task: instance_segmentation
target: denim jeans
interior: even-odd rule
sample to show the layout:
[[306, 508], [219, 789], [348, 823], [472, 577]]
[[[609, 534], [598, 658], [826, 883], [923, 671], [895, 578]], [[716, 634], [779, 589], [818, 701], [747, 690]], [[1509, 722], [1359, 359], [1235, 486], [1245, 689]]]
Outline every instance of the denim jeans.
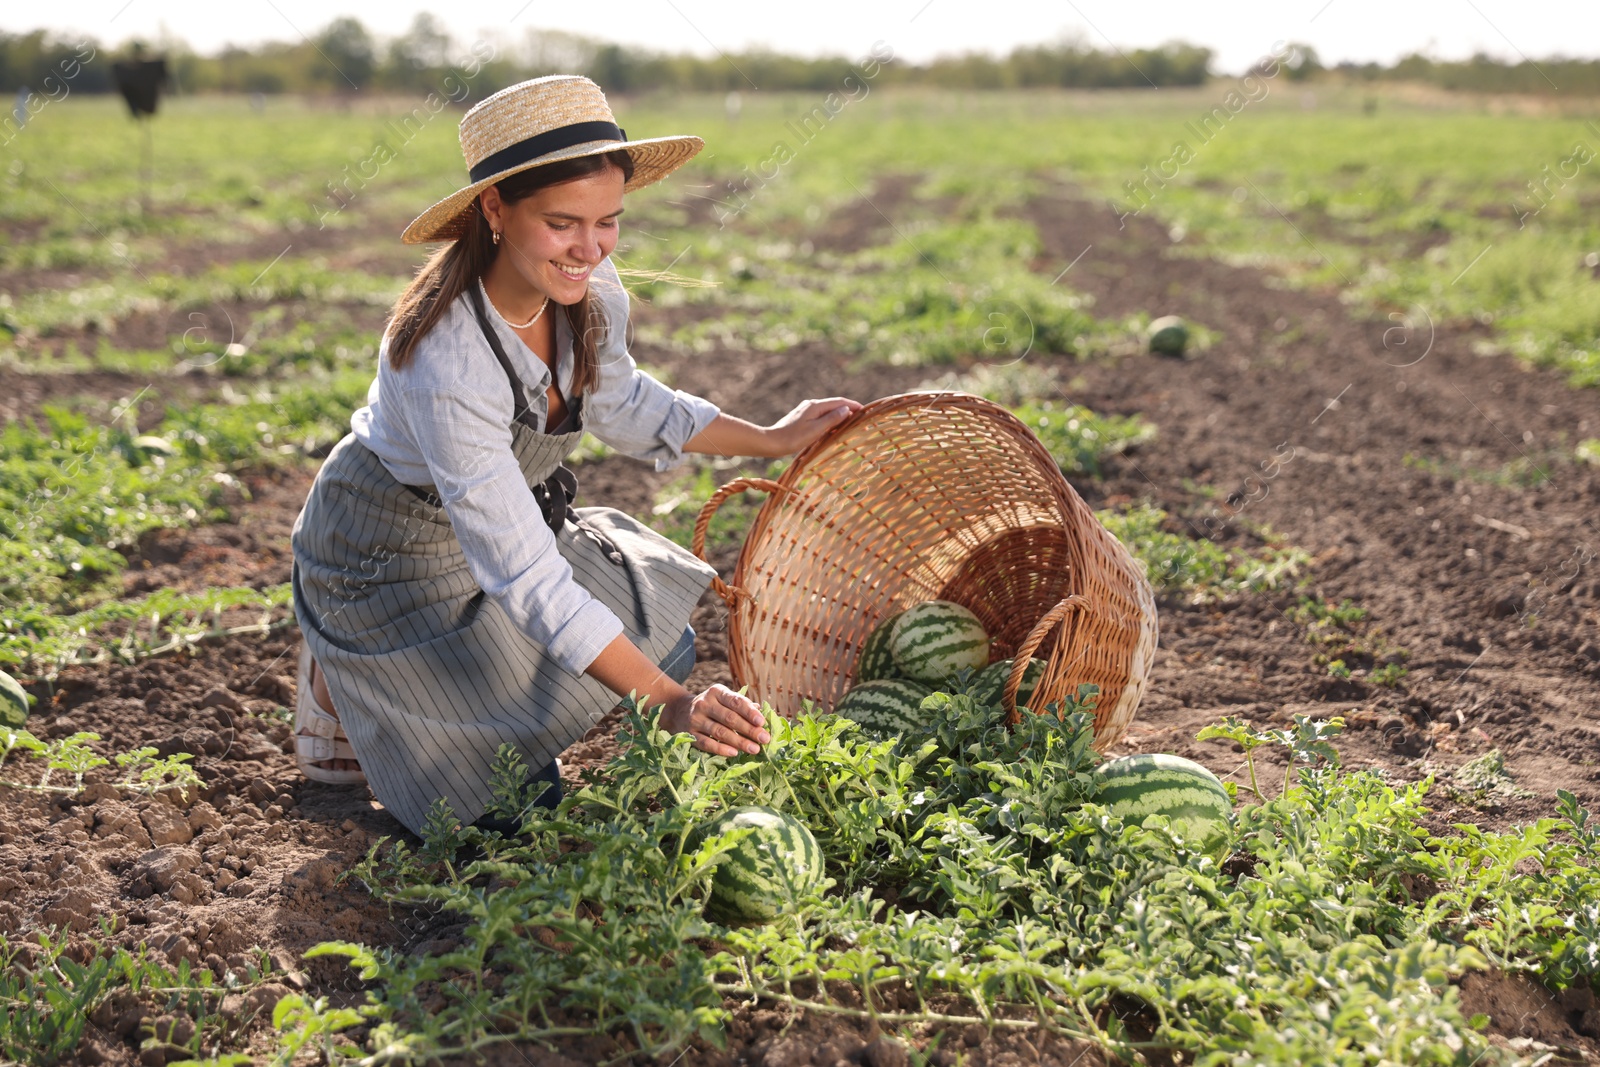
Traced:
[[[528, 778], [524, 785], [524, 797], [537, 797], [531, 801], [534, 805], [554, 809], [563, 797], [560, 774], [559, 760], [554, 760]], [[681, 685], [686, 681], [695, 663], [695, 633], [691, 627], [686, 627], [679, 640], [659, 664], [664, 673]], [[508, 835], [515, 834], [521, 827], [520, 819], [495, 818], [484, 816], [472, 824], [482, 829], [495, 831]]]

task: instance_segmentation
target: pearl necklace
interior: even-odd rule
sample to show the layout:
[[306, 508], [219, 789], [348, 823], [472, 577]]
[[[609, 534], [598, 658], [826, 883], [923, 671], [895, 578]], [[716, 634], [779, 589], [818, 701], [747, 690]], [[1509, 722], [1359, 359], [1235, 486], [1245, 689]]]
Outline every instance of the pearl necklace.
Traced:
[[480, 276], [478, 282], [480, 290], [486, 302], [506, 324], [514, 329], [525, 329], [535, 324], [543, 314], [548, 304], [549, 299], [547, 295], [535, 315], [526, 322], [521, 324], [513, 323], [501, 313], [490, 298]]

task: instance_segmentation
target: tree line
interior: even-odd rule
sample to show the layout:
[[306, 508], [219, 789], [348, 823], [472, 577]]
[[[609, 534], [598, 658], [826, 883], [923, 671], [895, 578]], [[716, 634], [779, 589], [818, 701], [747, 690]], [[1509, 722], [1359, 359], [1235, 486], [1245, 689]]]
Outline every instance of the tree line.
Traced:
[[[844, 57], [803, 58], [764, 50], [712, 57], [666, 53], [558, 32], [533, 31], [514, 46], [484, 40], [465, 44], [453, 38], [435, 16], [421, 12], [403, 35], [382, 39], [354, 18], [336, 18], [307, 40], [226, 47], [204, 56], [175, 39], [154, 43], [136, 41], [112, 51], [96, 43], [45, 31], [0, 34], [0, 91], [40, 90], [71, 69], [71, 91], [94, 93], [115, 90], [110, 64], [117, 58], [164, 54], [174, 92], [313, 93], [349, 94], [364, 91], [429, 92], [470, 64], [470, 98], [476, 99], [528, 77], [559, 72], [587, 74], [611, 92], [797, 90], [830, 91], [853, 73], [853, 64]], [[1129, 88], [1195, 86], [1214, 76], [1212, 49], [1179, 42], [1132, 50], [1100, 50], [1079, 39], [1019, 47], [1004, 56], [968, 53], [915, 64], [893, 58], [874, 77], [874, 83], [976, 90], [1026, 88]], [[1301, 45], [1286, 66], [1295, 81], [1335, 76], [1364, 81], [1419, 81], [1459, 90], [1600, 95], [1600, 60], [1560, 59], [1507, 63], [1480, 55], [1464, 61], [1439, 61], [1414, 53], [1389, 66], [1346, 63], [1324, 68], [1312, 47]]]

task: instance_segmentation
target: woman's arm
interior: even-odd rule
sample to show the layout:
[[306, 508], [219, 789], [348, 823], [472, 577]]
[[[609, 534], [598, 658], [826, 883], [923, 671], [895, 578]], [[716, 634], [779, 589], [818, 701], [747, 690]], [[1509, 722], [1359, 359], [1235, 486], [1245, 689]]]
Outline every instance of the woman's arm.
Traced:
[[[689, 732], [701, 750], [724, 756], [758, 752], [770, 739], [760, 708], [746, 697], [718, 684], [695, 696], [673, 681], [621, 634], [608, 645], [588, 668], [588, 673], [616, 692], [649, 693], [649, 703], [664, 703], [660, 725], [671, 732]], [[766, 428], [723, 413], [685, 443], [683, 450], [714, 454], [777, 458], [801, 450], [862, 407], [857, 401], [838, 397], [805, 401], [772, 426]]]
[[683, 443], [707, 427], [720, 414], [717, 406], [704, 398], [669, 387], [641, 370], [628, 350], [626, 337], [631, 305], [626, 291], [621, 285], [614, 265], [608, 257], [592, 272], [591, 297], [600, 299], [608, 325], [598, 348], [598, 375], [583, 399], [584, 428], [603, 443], [628, 456], [655, 463], [657, 471], [665, 471], [681, 461]]
[[509, 395], [502, 411], [493, 410], [496, 400], [443, 392], [426, 396], [410, 395], [413, 430], [423, 442], [430, 470], [475, 579], [519, 625], [571, 671], [587, 673], [620, 696], [635, 692], [651, 706], [666, 705], [660, 720], [663, 730], [691, 733], [700, 749], [723, 756], [756, 751], [770, 740], [758, 705], [718, 684], [695, 696], [670, 678], [628, 639], [616, 614], [575, 581], [530, 493], [511, 447]]
[[626, 347], [625, 328], [629, 315], [629, 301], [609, 257], [595, 271], [591, 286], [602, 301], [610, 327], [599, 352], [599, 375], [594, 389], [584, 397], [585, 427], [602, 441], [627, 455], [655, 461], [660, 471], [677, 464], [685, 450], [719, 455], [773, 458], [798, 452], [861, 406], [843, 397], [806, 401], [769, 428], [720, 413], [718, 407], [703, 398], [667, 387], [639, 369]]
[[688, 439], [684, 446], [685, 451], [731, 456], [774, 458], [790, 455], [803, 449], [863, 406], [858, 402], [845, 397], [805, 400], [771, 427], [762, 427], [727, 414], [720, 414], [701, 431]]
[[587, 673], [618, 694], [636, 693], [646, 706], [664, 705], [660, 726], [670, 732], [687, 732], [694, 736], [696, 747], [713, 754], [731, 757], [743, 752], [755, 755], [771, 739], [758, 706], [747, 698], [716, 683], [699, 695], [691, 694], [647, 658], [624, 634], [613, 639], [587, 668]]

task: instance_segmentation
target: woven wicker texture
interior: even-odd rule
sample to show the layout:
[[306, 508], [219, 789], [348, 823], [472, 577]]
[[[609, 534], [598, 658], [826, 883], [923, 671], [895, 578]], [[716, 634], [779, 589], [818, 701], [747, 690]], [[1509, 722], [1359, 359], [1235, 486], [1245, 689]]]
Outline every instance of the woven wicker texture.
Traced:
[[709, 519], [728, 496], [751, 488], [772, 493], [752, 523], [730, 583], [713, 583], [730, 607], [729, 662], [735, 681], [786, 715], [796, 714], [805, 699], [830, 709], [850, 686], [859, 649], [881, 620], [915, 603], [934, 598], [953, 600], [975, 611], [992, 638], [991, 660], [1019, 657], [1004, 692], [1010, 713], [1029, 654], [1048, 661], [1030, 705], [1039, 710], [1091, 682], [1101, 689], [1095, 713], [1096, 748], [1105, 749], [1124, 734], [1147, 684], [1157, 639], [1157, 618], [1152, 591], [1133, 557], [1095, 518], [1031, 431], [1002, 406], [962, 392], [922, 392], [876, 400], [802, 453], [778, 481], [739, 479], [721, 488], [706, 504], [697, 523], [694, 548], [700, 554]]
[[[601, 88], [588, 78], [570, 75], [553, 75], [520, 82], [501, 90], [474, 105], [463, 117], [458, 134], [468, 170], [500, 151], [529, 138], [573, 124], [596, 121], [616, 122]], [[657, 182], [699, 152], [705, 143], [691, 134], [629, 141], [589, 141], [545, 154], [530, 162], [511, 167], [464, 188], [437, 202], [414, 220], [401, 235], [403, 244], [460, 238], [465, 231], [468, 210], [479, 193], [505, 177], [533, 166], [622, 149], [628, 151], [634, 162], [634, 174], [624, 187], [626, 193]]]

